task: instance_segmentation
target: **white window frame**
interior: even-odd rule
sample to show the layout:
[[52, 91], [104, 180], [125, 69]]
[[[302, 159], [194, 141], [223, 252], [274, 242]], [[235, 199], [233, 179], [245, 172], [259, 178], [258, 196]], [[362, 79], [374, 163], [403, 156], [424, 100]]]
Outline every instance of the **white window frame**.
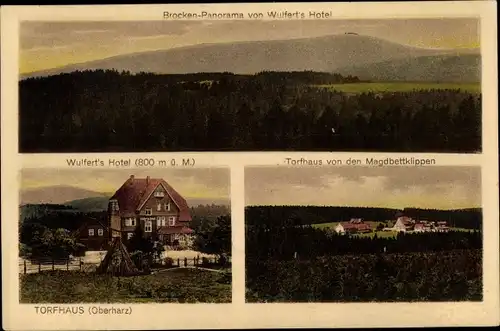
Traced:
[[125, 218], [125, 226], [136, 226], [136, 219], [132, 217], [127, 217], [129, 218]]
[[150, 208], [146, 208], [145, 211], [145, 215], [152, 215], [152, 209]]
[[166, 194], [162, 191], [155, 191], [154, 196], [157, 197], [164, 197], [165, 195]]
[[166, 226], [167, 222], [166, 224], [166, 217], [164, 216], [158, 216], [157, 219], [157, 227], [164, 226]]
[[95, 233], [94, 229], [88, 229], [88, 236], [94, 236], [95, 234]]
[[175, 226], [176, 221], [176, 217], [174, 216], [169, 216], [168, 222], [169, 226]]
[[98, 236], [103, 236], [104, 234], [104, 230], [102, 229], [98, 229]]
[[170, 202], [167, 203], [166, 204], [165, 202], [164, 207], [166, 211], [170, 211], [171, 210], [171, 206]]
[[144, 227], [144, 232], [152, 232], [152, 221], [148, 220], [146, 222], [145, 220]]
[[111, 210], [114, 211], [119, 211], [119, 207], [118, 202], [117, 200], [112, 200], [110, 201], [111, 205]]
[[127, 240], [130, 240], [133, 236], [133, 232], [128, 232], [127, 235]]
[[162, 204], [161, 203], [157, 203], [157, 211], [161, 211], [162, 208]]

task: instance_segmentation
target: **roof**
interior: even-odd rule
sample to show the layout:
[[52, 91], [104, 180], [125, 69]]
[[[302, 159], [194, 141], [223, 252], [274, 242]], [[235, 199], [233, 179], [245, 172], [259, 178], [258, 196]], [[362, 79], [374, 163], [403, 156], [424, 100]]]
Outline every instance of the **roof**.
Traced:
[[98, 219], [93, 217], [87, 216], [85, 220], [81, 226], [72, 232], [72, 236], [74, 237], [78, 237], [79, 236], [81, 231], [85, 228], [92, 224], [96, 224], [104, 229], [109, 230], [109, 227], [105, 225], [102, 221]]
[[344, 229], [352, 229], [363, 230], [367, 230], [371, 229], [371, 228], [370, 224], [366, 223], [356, 223], [346, 222], [342, 222], [341, 225], [342, 225]]
[[118, 202], [120, 213], [123, 216], [134, 216], [149, 198], [157, 187], [161, 185], [179, 209], [180, 212], [179, 221], [187, 221], [191, 220], [189, 208], [185, 199], [163, 179], [149, 178], [137, 178], [131, 176], [115, 193], [110, 200], [117, 200]]
[[175, 226], [171, 227], [162, 227], [158, 230], [158, 234], [189, 234], [193, 233], [193, 230], [185, 226]]
[[402, 217], [398, 217], [397, 221], [401, 220], [404, 225], [408, 225], [408, 224], [412, 223], [412, 219], [410, 217], [406, 216], [400, 216]]

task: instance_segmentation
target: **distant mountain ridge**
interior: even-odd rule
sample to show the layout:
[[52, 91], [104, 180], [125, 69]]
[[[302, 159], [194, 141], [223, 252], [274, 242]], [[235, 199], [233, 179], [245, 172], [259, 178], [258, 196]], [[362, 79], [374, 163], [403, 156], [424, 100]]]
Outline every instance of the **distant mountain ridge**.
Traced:
[[[368, 68], [373, 65], [381, 71], [380, 78], [374, 70], [363, 69], [362, 73], [377, 79], [388, 76], [386, 68], [395, 60], [393, 68], [403, 78], [406, 70], [405, 63], [411, 66], [414, 58], [439, 56], [444, 57], [458, 57], [469, 56], [480, 58], [476, 50], [450, 50], [418, 48], [399, 44], [382, 39], [358, 35], [333, 35], [329, 36], [304, 39], [278, 40], [212, 44], [206, 44], [162, 50], [128, 54], [77, 64], [73, 64], [58, 68], [21, 75], [21, 78], [44, 76], [72, 72], [78, 70], [114, 69], [120, 71], [128, 71], [132, 73], [149, 72], [164, 74], [176, 74], [200, 72], [231, 72], [237, 74], [252, 74], [262, 71], [299, 71], [308, 70], [326, 72], [345, 72], [352, 68]], [[448, 74], [454, 77], [460, 75], [460, 69], [458, 73], [451, 64], [445, 67], [436, 67], [443, 79]], [[428, 69], [422, 68], [416, 75], [423, 78], [427, 77]], [[466, 72], [477, 70], [475, 67]]]
[[[37, 189], [25, 190], [21, 192], [21, 206], [27, 205], [56, 204], [68, 206], [75, 210], [87, 212], [99, 211], [106, 210], [108, 206], [108, 201], [112, 194], [92, 191], [70, 186], [52, 186]], [[210, 198], [192, 198], [186, 197], [189, 207], [195, 207], [199, 205], [230, 205], [230, 199]]]
[[58, 185], [52, 186], [33, 189], [29, 189], [21, 190], [20, 197], [20, 205], [31, 204], [63, 204], [67, 201], [75, 200], [93, 197], [102, 197], [107, 194], [71, 186]]

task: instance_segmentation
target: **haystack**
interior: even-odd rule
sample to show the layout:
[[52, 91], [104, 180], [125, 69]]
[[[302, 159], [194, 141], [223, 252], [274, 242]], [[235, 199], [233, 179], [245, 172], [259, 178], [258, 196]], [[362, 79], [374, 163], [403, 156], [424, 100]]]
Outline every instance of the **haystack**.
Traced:
[[101, 263], [97, 269], [97, 273], [110, 273], [116, 275], [122, 275], [122, 276], [138, 274], [139, 270], [138, 269], [133, 262], [127, 250], [120, 237], [114, 237], [111, 246], [106, 255], [104, 259]]

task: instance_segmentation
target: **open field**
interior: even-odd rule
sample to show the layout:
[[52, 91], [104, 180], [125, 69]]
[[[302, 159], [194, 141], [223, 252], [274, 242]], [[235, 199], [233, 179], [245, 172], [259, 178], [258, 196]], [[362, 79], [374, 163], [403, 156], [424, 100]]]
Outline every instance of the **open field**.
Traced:
[[456, 90], [460, 89], [462, 91], [472, 93], [481, 93], [481, 83], [435, 83], [413, 82], [373, 82], [371, 83], [356, 83], [340, 84], [318, 85], [313, 85], [320, 88], [326, 88], [330, 90], [334, 90], [347, 93], [361, 93], [372, 92], [376, 93], [391, 92], [409, 92], [417, 90]]
[[231, 275], [229, 271], [225, 273], [201, 270], [193, 268], [180, 268], [149, 275], [126, 277], [114, 277], [107, 275], [100, 275], [93, 273], [84, 273], [76, 271], [48, 271], [35, 274], [20, 275], [20, 303], [99, 303], [122, 302], [132, 303], [151, 302], [190, 303], [204, 302], [211, 303], [231, 303]]

